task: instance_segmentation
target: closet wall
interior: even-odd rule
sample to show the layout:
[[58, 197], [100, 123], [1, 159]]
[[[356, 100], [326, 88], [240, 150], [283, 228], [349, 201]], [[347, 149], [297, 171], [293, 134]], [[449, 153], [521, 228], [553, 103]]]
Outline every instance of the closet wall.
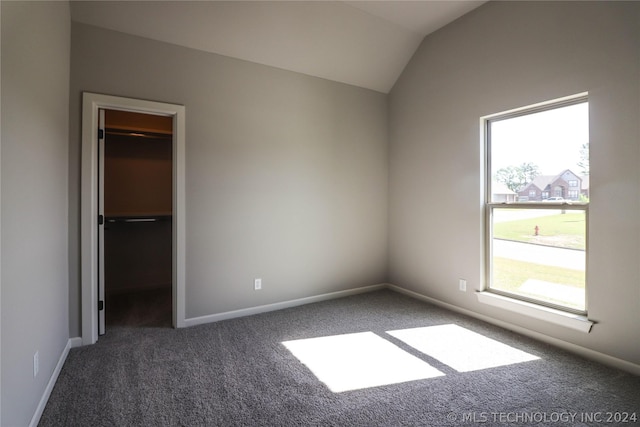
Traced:
[[171, 287], [172, 276], [172, 128], [172, 119], [168, 117], [108, 110], [105, 114], [106, 139], [105, 148], [104, 202], [105, 222], [105, 289], [107, 296], [119, 293]]

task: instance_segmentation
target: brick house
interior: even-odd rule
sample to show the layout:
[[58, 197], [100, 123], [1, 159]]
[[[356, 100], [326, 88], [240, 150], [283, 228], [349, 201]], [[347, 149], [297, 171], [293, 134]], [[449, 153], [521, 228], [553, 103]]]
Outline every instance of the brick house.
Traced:
[[557, 175], [541, 175], [536, 177], [532, 182], [525, 185], [521, 190], [517, 192], [519, 201], [542, 201], [552, 197], [561, 197], [567, 200], [576, 201], [580, 200], [581, 194], [589, 198], [588, 177], [581, 177], [567, 169]]

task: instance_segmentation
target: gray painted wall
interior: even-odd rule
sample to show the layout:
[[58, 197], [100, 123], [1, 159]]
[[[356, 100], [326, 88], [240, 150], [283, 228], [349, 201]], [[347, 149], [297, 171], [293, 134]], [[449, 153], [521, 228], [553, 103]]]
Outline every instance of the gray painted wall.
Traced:
[[[221, 56], [84, 25], [72, 23], [70, 122], [70, 260], [71, 264], [70, 307], [70, 336], [80, 336], [79, 233], [79, 196], [81, 91], [86, 91], [180, 104], [186, 106], [186, 318], [190, 318], [379, 283], [386, 281], [388, 181], [387, 148], [387, 98], [384, 94]], [[263, 278], [263, 291], [253, 291], [253, 278]]]
[[[462, 308], [638, 364], [640, 360], [640, 223], [638, 219], [640, 200], [640, 2], [490, 2], [426, 38], [390, 94], [390, 282]], [[473, 290], [480, 288], [482, 260], [481, 150], [479, 120], [481, 116], [585, 91], [590, 93], [591, 185], [588, 267], [588, 316], [597, 322], [590, 334], [575, 332], [477, 303]], [[458, 278], [467, 278], [469, 292], [458, 292]]]
[[[65, 2], [3, 2], [1, 6], [2, 23], [1, 116], [1, 186], [2, 204], [1, 329], [1, 390], [2, 410], [0, 424], [4, 426], [23, 426], [29, 424], [41, 397], [68, 340], [68, 230], [67, 213], [69, 60], [70, 56], [70, 28], [69, 5]], [[37, 350], [39, 354], [40, 371], [37, 377], [33, 377], [33, 355]]]

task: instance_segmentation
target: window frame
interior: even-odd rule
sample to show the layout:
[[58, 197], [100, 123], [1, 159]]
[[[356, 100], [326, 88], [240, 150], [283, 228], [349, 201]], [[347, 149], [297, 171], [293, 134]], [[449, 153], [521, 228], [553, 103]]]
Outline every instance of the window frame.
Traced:
[[[500, 121], [579, 104], [589, 102], [587, 92], [571, 96], [486, 116], [481, 118], [483, 166], [483, 182], [484, 196], [483, 211], [484, 257], [483, 264], [484, 268], [482, 292], [487, 292], [507, 298], [557, 310], [568, 313], [586, 316], [588, 312], [588, 294], [587, 290], [588, 280], [589, 215], [589, 202], [574, 201], [568, 202], [550, 202], [544, 199], [540, 201], [512, 202], [492, 202], [491, 124]], [[558, 209], [583, 211], [585, 216], [585, 282], [584, 286], [585, 300], [584, 311], [574, 308], [545, 301], [498, 289], [492, 288], [491, 283], [493, 275], [493, 214], [495, 208], [504, 209]]]

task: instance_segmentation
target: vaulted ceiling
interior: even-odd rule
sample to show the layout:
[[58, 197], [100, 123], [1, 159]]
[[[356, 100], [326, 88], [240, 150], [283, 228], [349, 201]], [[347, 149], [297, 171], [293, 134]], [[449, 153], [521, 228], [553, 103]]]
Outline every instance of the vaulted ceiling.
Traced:
[[486, 2], [484, 1], [184, 1], [73, 1], [71, 5], [72, 20], [79, 22], [262, 64], [388, 93], [425, 36]]

